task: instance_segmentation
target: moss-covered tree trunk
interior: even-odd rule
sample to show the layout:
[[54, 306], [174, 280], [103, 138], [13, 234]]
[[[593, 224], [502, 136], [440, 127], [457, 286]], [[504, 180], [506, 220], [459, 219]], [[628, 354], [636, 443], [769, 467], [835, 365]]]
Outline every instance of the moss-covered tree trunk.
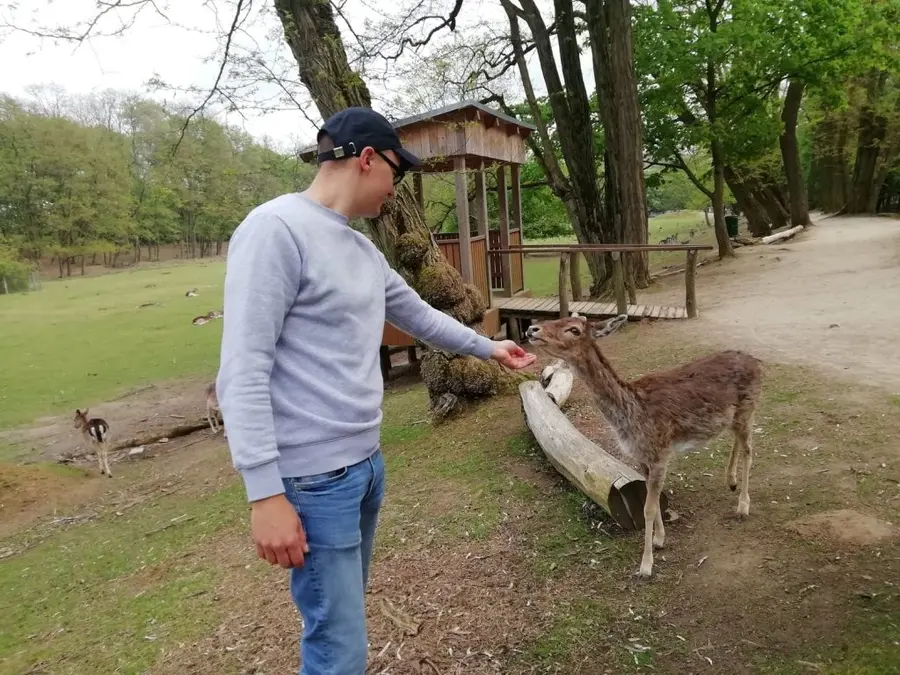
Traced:
[[[397, 186], [396, 195], [380, 218], [370, 221], [373, 240], [392, 265], [428, 303], [481, 333], [486, 301], [475, 287], [464, 282], [459, 272], [444, 259], [426, 224], [411, 188], [406, 181]], [[323, 119], [349, 106], [372, 106], [369, 90], [358, 74], [351, 69], [335, 20], [331, 4], [322, 0], [273, 0], [283, 26], [285, 38], [297, 62], [301, 80], [308, 90]], [[429, 392], [433, 414], [442, 418], [461, 408], [463, 403], [495, 394], [506, 380], [505, 371], [492, 361], [484, 362], [472, 357], [463, 357], [430, 348], [422, 359], [421, 372]]]

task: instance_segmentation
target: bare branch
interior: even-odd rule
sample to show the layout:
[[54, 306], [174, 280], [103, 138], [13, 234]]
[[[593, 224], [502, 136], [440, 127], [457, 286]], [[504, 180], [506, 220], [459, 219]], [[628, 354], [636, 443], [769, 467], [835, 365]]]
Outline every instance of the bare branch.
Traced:
[[[148, 7], [152, 7], [155, 12], [169, 23], [169, 16], [161, 9], [155, 0], [97, 0], [98, 12], [90, 18], [80, 24], [81, 28], [56, 27], [52, 28], [46, 27], [28, 28], [8, 22], [2, 24], [5, 28], [37, 37], [75, 42], [79, 45], [89, 38], [100, 37], [111, 37], [120, 36], [134, 25], [141, 12]], [[103, 20], [117, 10], [134, 10], [126, 20], [119, 16], [120, 25], [110, 32], [97, 31], [98, 27]]]
[[[215, 82], [203, 102], [190, 113], [186, 118], [181, 130], [179, 137], [172, 150], [172, 155], [174, 156], [181, 144], [191, 119], [198, 113], [203, 110], [212, 98], [219, 90], [219, 86], [228, 61], [233, 36], [239, 24], [244, 0], [238, 0], [230, 29], [226, 37], [226, 42], [218, 73]], [[252, 1], [248, 2], [248, 11], [249, 5]]]

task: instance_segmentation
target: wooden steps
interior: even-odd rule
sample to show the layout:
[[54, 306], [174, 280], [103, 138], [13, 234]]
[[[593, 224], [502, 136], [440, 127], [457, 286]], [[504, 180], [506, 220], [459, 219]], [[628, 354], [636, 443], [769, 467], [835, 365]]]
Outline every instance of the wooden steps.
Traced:
[[[499, 309], [501, 317], [530, 318], [558, 318], [560, 309], [558, 298], [545, 298], [516, 297], [499, 300], [495, 306]], [[675, 307], [639, 304], [633, 305], [628, 304], [627, 313], [630, 320], [653, 319], [687, 319], [686, 307]], [[593, 318], [606, 318], [618, 315], [616, 302], [575, 301], [569, 303], [569, 312]]]

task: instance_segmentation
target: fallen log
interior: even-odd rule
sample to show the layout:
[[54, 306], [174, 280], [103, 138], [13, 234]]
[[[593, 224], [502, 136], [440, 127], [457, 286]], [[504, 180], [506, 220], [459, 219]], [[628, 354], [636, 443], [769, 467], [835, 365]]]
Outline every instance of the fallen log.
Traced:
[[768, 244], [790, 238], [804, 229], [804, 225], [798, 225], [787, 230], [760, 238], [759, 241], [763, 244]]
[[[571, 483], [613, 517], [624, 530], [644, 529], [643, 509], [646, 496], [646, 483], [642, 476], [625, 464], [610, 455], [578, 431], [556, 405], [539, 381], [529, 381], [521, 384], [519, 389], [527, 425], [550, 463]], [[668, 507], [667, 495], [663, 493], [660, 497], [660, 509], [664, 515]]]
[[548, 366], [542, 371], [541, 382], [546, 392], [557, 406], [558, 408], [562, 409], [567, 401], [574, 383], [574, 375], [569, 366], [563, 360], [559, 359]]

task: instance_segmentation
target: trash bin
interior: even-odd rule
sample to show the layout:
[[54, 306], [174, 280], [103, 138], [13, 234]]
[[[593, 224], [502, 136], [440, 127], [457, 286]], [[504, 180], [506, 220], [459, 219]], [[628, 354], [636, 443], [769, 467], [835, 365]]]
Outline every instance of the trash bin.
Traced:
[[728, 236], [732, 238], [737, 237], [739, 233], [738, 220], [738, 216], [734, 215], [725, 215], [725, 222]]

